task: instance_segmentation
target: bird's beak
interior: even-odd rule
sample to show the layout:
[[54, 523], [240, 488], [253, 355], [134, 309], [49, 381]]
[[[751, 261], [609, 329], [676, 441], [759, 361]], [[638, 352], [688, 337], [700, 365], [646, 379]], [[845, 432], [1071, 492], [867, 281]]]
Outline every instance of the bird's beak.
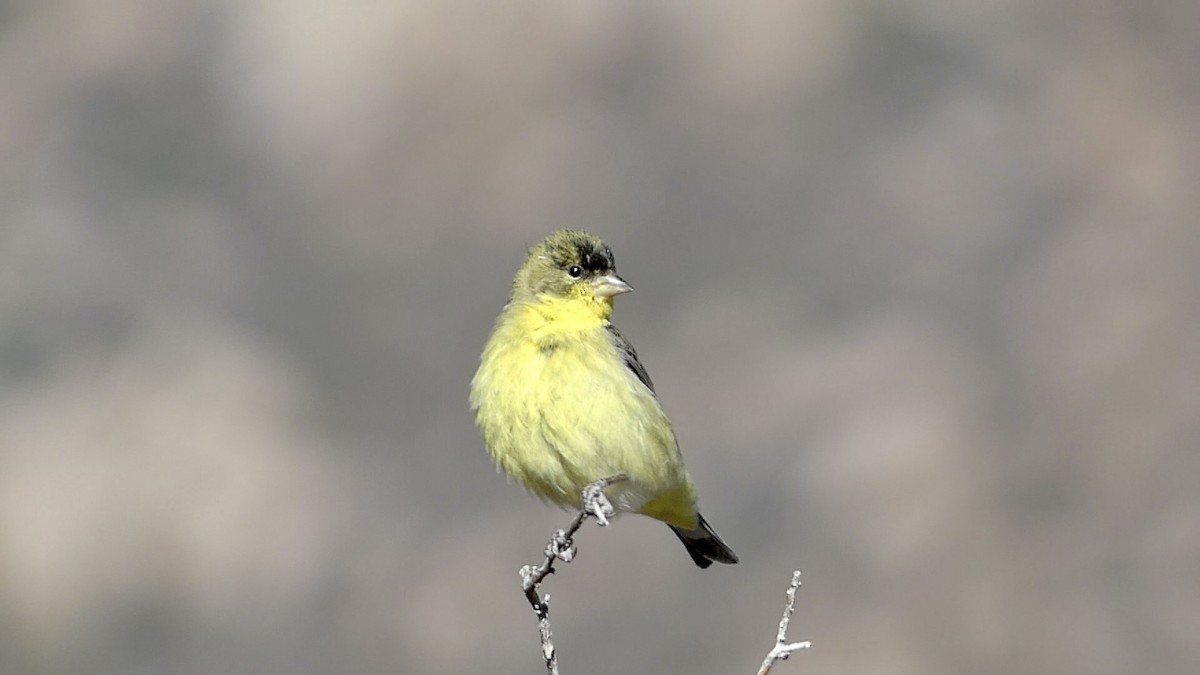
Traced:
[[611, 273], [606, 275], [594, 278], [591, 282], [593, 286], [595, 295], [602, 297], [611, 297], [632, 291], [634, 289], [622, 279], [614, 273]]

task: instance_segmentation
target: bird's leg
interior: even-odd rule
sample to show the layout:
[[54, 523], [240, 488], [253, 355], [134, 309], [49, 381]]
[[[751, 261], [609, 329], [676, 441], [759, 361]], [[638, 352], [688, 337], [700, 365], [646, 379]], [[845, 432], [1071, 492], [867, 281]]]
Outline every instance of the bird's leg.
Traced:
[[625, 474], [619, 474], [598, 480], [590, 484], [583, 490], [581, 503], [583, 513], [595, 517], [598, 525], [605, 527], [608, 523], [608, 517], [615, 515], [616, 511], [611, 502], [602, 490], [614, 484], [627, 481], [629, 477]]

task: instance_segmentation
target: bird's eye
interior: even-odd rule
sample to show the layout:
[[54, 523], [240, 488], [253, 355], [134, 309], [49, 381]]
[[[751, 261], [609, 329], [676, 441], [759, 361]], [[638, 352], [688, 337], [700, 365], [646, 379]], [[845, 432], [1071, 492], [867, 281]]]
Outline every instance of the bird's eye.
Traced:
[[573, 265], [568, 268], [567, 272], [570, 277], [578, 279], [583, 275], [583, 268], [577, 265]]

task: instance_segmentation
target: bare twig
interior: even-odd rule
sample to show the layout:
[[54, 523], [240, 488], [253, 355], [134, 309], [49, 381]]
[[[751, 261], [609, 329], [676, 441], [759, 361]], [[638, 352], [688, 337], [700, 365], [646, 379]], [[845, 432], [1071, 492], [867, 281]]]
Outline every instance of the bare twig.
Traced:
[[544, 559], [540, 565], [527, 565], [521, 568], [522, 589], [537, 617], [543, 657], [549, 675], [558, 675], [557, 657], [549, 624], [549, 594], [539, 598], [539, 586], [546, 577], [554, 572], [554, 564], [557, 559], [567, 563], [574, 559], [576, 551], [572, 538], [589, 516], [594, 517], [600, 526], [607, 526], [609, 517], [615, 514], [615, 510], [603, 492], [605, 488], [628, 479], [626, 475], [620, 474], [593, 482], [583, 490], [581, 498], [581, 511], [571, 522], [566, 529], [557, 530], [547, 545], [544, 554]]
[[767, 655], [759, 669], [758, 675], [767, 675], [776, 662], [788, 659], [792, 652], [811, 647], [811, 642], [807, 641], [788, 644], [786, 635], [790, 620], [793, 613], [796, 593], [801, 584], [800, 577], [802, 573], [798, 570], [793, 573], [792, 579], [786, 594], [786, 601], [784, 611], [778, 629], [776, 643]]

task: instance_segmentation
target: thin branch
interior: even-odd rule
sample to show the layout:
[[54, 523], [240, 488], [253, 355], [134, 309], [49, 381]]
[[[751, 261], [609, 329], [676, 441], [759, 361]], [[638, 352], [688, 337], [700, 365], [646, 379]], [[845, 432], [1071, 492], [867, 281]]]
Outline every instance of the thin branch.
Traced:
[[786, 635], [790, 620], [794, 610], [795, 596], [801, 584], [800, 578], [801, 572], [797, 569], [793, 574], [792, 579], [786, 594], [786, 601], [784, 611], [778, 629], [776, 643], [767, 655], [759, 669], [758, 675], [767, 675], [775, 663], [779, 661], [787, 660], [794, 651], [811, 647], [811, 642], [807, 641], [788, 644]]
[[581, 510], [566, 529], [557, 530], [547, 545], [544, 554], [544, 559], [540, 565], [527, 565], [521, 568], [522, 589], [537, 617], [543, 658], [549, 675], [558, 675], [557, 657], [549, 624], [549, 594], [539, 598], [539, 586], [548, 575], [554, 573], [554, 564], [557, 559], [569, 564], [577, 552], [572, 538], [588, 517], [594, 517], [600, 526], [607, 526], [609, 517], [615, 514], [615, 510], [603, 492], [605, 488], [628, 479], [626, 475], [620, 474], [593, 482], [584, 489], [581, 496]]

